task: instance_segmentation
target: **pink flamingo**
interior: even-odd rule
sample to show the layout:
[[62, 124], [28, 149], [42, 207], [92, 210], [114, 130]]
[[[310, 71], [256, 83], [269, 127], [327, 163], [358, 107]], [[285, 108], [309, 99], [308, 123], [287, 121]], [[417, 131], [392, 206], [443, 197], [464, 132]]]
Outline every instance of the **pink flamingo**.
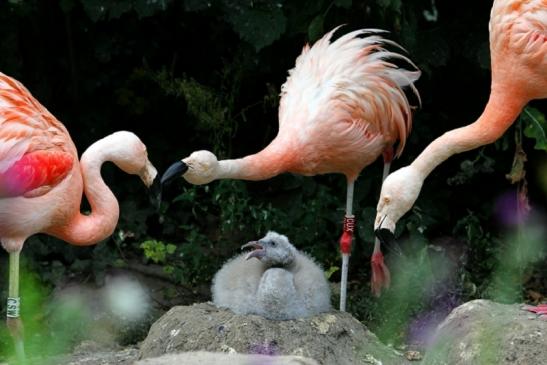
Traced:
[[[378, 204], [375, 225], [376, 232], [384, 240], [392, 240], [397, 221], [414, 205], [426, 177], [441, 163], [455, 154], [471, 150], [495, 141], [510, 127], [529, 100], [547, 98], [547, 0], [494, 0], [489, 26], [492, 77], [490, 98], [482, 114], [474, 123], [447, 132], [432, 142], [411, 164], [392, 173], [385, 179]], [[546, 306], [537, 309], [547, 315]]]
[[[18, 358], [24, 359], [22, 324], [19, 315], [19, 258], [24, 242], [29, 236], [40, 232], [49, 234], [76, 245], [82, 246], [95, 244], [111, 235], [118, 221], [119, 207], [116, 198], [103, 181], [100, 174], [101, 165], [106, 161], [112, 161], [126, 173], [139, 175], [147, 187], [151, 185], [158, 172], [148, 160], [145, 145], [131, 132], [117, 132], [98, 141], [87, 149], [79, 162], [76, 149], [65, 127], [37, 101], [23, 85], [12, 78], [0, 73], [0, 242], [9, 254], [9, 294], [7, 310], [7, 325], [15, 341]], [[89, 201], [92, 212], [88, 216], [79, 212], [83, 191]]]
[[[332, 42], [331, 37], [337, 28], [327, 34], [312, 46], [306, 45], [281, 89], [281, 97], [279, 109], [279, 130], [275, 139], [260, 152], [240, 159], [218, 161], [215, 155], [208, 151], [198, 151], [171, 166], [161, 178], [164, 183], [181, 174], [191, 184], [205, 184], [217, 179], [265, 180], [284, 172], [296, 173], [308, 176], [330, 173], [343, 173], [347, 180], [347, 195], [343, 234], [340, 240], [340, 247], [342, 254], [342, 269], [340, 310], [344, 311], [346, 304], [347, 270], [353, 236], [354, 220], [352, 209], [354, 183], [363, 168], [375, 161], [380, 154], [384, 154], [386, 175], [393, 155], [393, 143], [400, 140], [396, 156], [401, 153], [411, 126], [411, 108], [402, 88], [409, 87], [418, 95], [413, 83], [418, 79], [420, 72], [402, 69], [387, 61], [391, 59], [402, 60], [414, 65], [407, 57], [384, 49], [384, 45], [398, 45], [379, 36], [380, 30], [364, 29], [349, 33]], [[389, 280], [389, 275], [377, 242], [372, 259], [373, 275], [373, 289]]]

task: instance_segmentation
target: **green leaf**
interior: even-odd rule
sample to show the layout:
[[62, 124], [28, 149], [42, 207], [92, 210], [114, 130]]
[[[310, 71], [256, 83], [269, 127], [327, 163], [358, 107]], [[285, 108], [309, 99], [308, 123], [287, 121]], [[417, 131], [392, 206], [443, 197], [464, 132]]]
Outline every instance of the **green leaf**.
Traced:
[[119, 18], [126, 13], [130, 12], [132, 10], [132, 6], [131, 1], [127, 0], [122, 0], [124, 1], [116, 1], [106, 5], [109, 9], [108, 13], [110, 19], [115, 19]]
[[229, 0], [225, 0], [225, 11], [229, 22], [242, 39], [253, 45], [257, 52], [263, 48], [271, 44], [281, 36], [285, 32], [287, 20], [281, 8], [281, 4], [278, 2], [273, 3], [260, 1], [242, 3], [239, 1]]
[[341, 7], [347, 9], [351, 8], [352, 4], [352, 0], [335, 0], [334, 3], [335, 6]]
[[108, 15], [108, 19], [116, 19], [129, 12], [135, 11], [140, 18], [141, 18], [153, 15], [158, 11], [167, 9], [167, 3], [171, 0], [119, 0], [115, 1], [101, 0], [81, 0], [83, 6], [85, 11], [92, 21], [96, 22], [107, 17]]
[[402, 1], [400, 0], [378, 0], [376, 1], [379, 6], [385, 8], [390, 8], [394, 11], [396, 12], [400, 12]]
[[82, 0], [82, 4], [85, 11], [92, 21], [96, 22], [105, 18], [108, 16], [109, 19], [115, 19], [132, 10], [132, 0], [120, 0], [115, 2], [104, 0]]
[[526, 107], [521, 115], [521, 119], [525, 126], [524, 133], [526, 137], [535, 139], [536, 142], [534, 148], [538, 150], [542, 150], [547, 151], [547, 121], [544, 115], [538, 110], [534, 108], [530, 107]]
[[325, 276], [328, 281], [332, 275], [336, 272], [340, 270], [341, 269], [337, 266], [332, 266], [327, 270], [325, 272]]
[[205, 10], [211, 6], [211, 4], [209, 1], [197, 0], [185, 0], [184, 3], [184, 7], [185, 11], [189, 12], [193, 12]]
[[177, 246], [173, 244], [167, 244], [166, 248], [166, 252], [169, 254], [173, 254], [176, 250]]
[[[155, 15], [159, 11], [165, 11], [167, 8], [167, 4], [172, 0], [133, 0], [133, 7], [139, 17], [139, 18], [143, 18]], [[208, 4], [204, 0], [203, 3]]]
[[460, 165], [460, 170], [454, 176], [447, 179], [447, 183], [452, 186], [464, 184], [478, 174], [486, 173], [490, 173], [494, 171], [494, 167], [495, 161], [493, 158], [489, 157], [484, 154], [484, 150], [480, 150], [475, 159], [471, 160], [464, 160]]
[[64, 13], [68, 13], [74, 8], [75, 4], [75, 0], [60, 0], [59, 5], [62, 10]]
[[85, 11], [89, 17], [93, 22], [96, 22], [102, 18], [106, 16], [108, 9], [108, 4], [105, 4], [105, 1], [101, 0], [82, 0], [82, 4]]
[[165, 263], [168, 255], [172, 255], [176, 250], [176, 246], [172, 244], [167, 244], [167, 245], [160, 241], [152, 240], [148, 240], [141, 243], [140, 248], [144, 251], [145, 257], [151, 260], [156, 263]]
[[308, 35], [309, 41], [313, 42], [321, 37], [321, 36], [324, 32], [324, 18], [323, 14], [318, 14], [312, 21], [308, 27]]

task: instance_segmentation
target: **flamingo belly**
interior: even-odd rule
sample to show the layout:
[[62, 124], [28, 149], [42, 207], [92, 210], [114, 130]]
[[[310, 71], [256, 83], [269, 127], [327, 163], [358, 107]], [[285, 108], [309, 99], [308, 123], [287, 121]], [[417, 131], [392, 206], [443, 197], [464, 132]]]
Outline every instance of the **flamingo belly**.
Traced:
[[56, 185], [46, 194], [33, 197], [27, 197], [23, 195], [11, 197], [0, 197], [0, 238], [26, 238], [33, 234], [41, 232], [48, 233], [48, 229], [53, 226], [62, 225], [70, 219], [80, 208], [80, 203], [83, 191], [82, 177], [79, 171], [80, 167], [78, 162], [76, 162], [61, 181]]

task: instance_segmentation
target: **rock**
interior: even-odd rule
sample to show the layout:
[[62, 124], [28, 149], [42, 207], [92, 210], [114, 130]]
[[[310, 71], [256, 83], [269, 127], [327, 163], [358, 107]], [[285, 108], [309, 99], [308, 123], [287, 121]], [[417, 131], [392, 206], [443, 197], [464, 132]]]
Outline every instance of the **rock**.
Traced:
[[77, 345], [72, 354], [59, 355], [48, 357], [31, 357], [27, 359], [26, 365], [129, 365], [134, 364], [139, 355], [139, 350], [133, 346], [123, 348], [117, 345], [108, 345], [93, 341], [87, 340]]
[[223, 364], [238, 365], [258, 364], [267, 365], [318, 365], [317, 361], [299, 356], [279, 356], [259, 355], [229, 354], [206, 352], [185, 352], [187, 353], [169, 354], [156, 358], [151, 358], [142, 360], [135, 363], [135, 365], [177, 365], [181, 364], [188, 365], [199, 365], [203, 364], [212, 365], [225, 365]]
[[190, 306], [178, 306], [171, 309], [153, 325], [147, 337], [141, 346], [141, 358], [157, 357], [167, 353], [200, 351], [273, 355], [292, 355], [310, 358], [321, 364], [376, 364], [391, 365], [408, 364], [407, 360], [399, 353], [381, 343], [374, 334], [348, 313], [334, 311], [303, 319], [280, 321], [269, 320], [256, 315], [237, 315], [227, 309], [220, 309], [209, 303], [201, 303]]
[[423, 356], [422, 356], [421, 352], [414, 350], [408, 350], [410, 351], [405, 351], [404, 355], [407, 360], [412, 361], [418, 361], [422, 360]]
[[423, 364], [434, 365], [494, 364], [501, 365], [547, 364], [547, 321], [542, 320], [532, 313], [523, 311], [518, 304], [510, 305], [496, 303], [486, 300], [475, 300], [466, 303], [456, 308], [452, 312], [438, 328], [431, 348], [424, 357]]
[[93, 350], [89, 348], [81, 348], [76, 350], [74, 354], [63, 361], [58, 361], [54, 363], [57, 365], [113, 365], [129, 365], [134, 363], [137, 358], [139, 353], [137, 348], [133, 347], [128, 347], [128, 348], [117, 350], [103, 350], [99, 348], [98, 350]]

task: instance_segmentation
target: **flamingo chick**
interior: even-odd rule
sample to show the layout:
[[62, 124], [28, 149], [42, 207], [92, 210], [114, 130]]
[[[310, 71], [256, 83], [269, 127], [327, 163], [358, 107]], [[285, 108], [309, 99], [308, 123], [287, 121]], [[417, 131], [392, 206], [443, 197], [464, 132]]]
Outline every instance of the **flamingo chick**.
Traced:
[[308, 317], [330, 310], [330, 288], [323, 271], [311, 257], [299, 251], [291, 244], [286, 236], [270, 231], [262, 239], [244, 244], [242, 248], [253, 247], [253, 251], [239, 255], [227, 262], [215, 276], [212, 285], [213, 302], [219, 307], [228, 308], [238, 314], [257, 314], [269, 319], [278, 320], [285, 320]]
[[397, 222], [413, 205], [419, 194], [425, 179], [437, 166], [454, 154], [465, 152], [496, 141], [514, 122], [524, 107], [530, 100], [547, 98], [547, 0], [494, 0], [489, 24], [492, 79], [490, 97], [482, 114], [474, 123], [445, 133], [432, 142], [411, 164], [392, 173], [384, 180], [378, 205], [374, 228], [381, 240], [391, 240]]
[[[383, 31], [371, 29], [353, 31], [331, 42], [331, 37], [337, 28], [328, 33], [311, 47], [306, 45], [282, 87], [279, 111], [279, 131], [274, 140], [260, 152], [238, 159], [218, 161], [217, 157], [209, 151], [198, 151], [171, 166], [162, 176], [162, 184], [181, 174], [191, 184], [205, 184], [217, 179], [264, 180], [285, 172], [290, 172], [308, 176], [330, 173], [341, 173], [346, 176], [347, 182], [346, 212], [340, 246], [343, 257], [340, 303], [340, 310], [344, 311], [346, 304], [347, 270], [353, 237], [354, 221], [352, 210], [354, 183], [363, 168], [375, 161], [379, 155], [384, 154], [386, 175], [393, 155], [393, 145], [398, 139], [399, 143], [395, 156], [400, 156], [411, 127], [411, 107], [403, 89], [408, 86], [419, 97], [413, 83], [419, 78], [420, 72], [399, 68], [388, 60], [404, 61], [415, 67], [407, 57], [387, 50], [383, 46], [396, 44], [379, 36]], [[373, 254], [373, 277], [374, 291], [387, 284], [389, 275], [377, 242]]]
[[[22, 325], [19, 315], [19, 256], [26, 238], [37, 233], [45, 233], [79, 246], [92, 245], [108, 237], [114, 230], [118, 220], [119, 208], [116, 198], [103, 181], [100, 173], [101, 165], [106, 161], [111, 161], [126, 173], [139, 175], [146, 186], [151, 186], [158, 172], [148, 159], [146, 147], [137, 136], [129, 132], [116, 132], [96, 142], [86, 150], [79, 161], [75, 146], [67, 130], [49, 111], [38, 102], [22, 84], [0, 72], [0, 242], [9, 254], [9, 287], [7, 311], [7, 324], [16, 344], [17, 356], [22, 360], [24, 356]], [[91, 214], [85, 215], [79, 211], [83, 192], [91, 205]]]

